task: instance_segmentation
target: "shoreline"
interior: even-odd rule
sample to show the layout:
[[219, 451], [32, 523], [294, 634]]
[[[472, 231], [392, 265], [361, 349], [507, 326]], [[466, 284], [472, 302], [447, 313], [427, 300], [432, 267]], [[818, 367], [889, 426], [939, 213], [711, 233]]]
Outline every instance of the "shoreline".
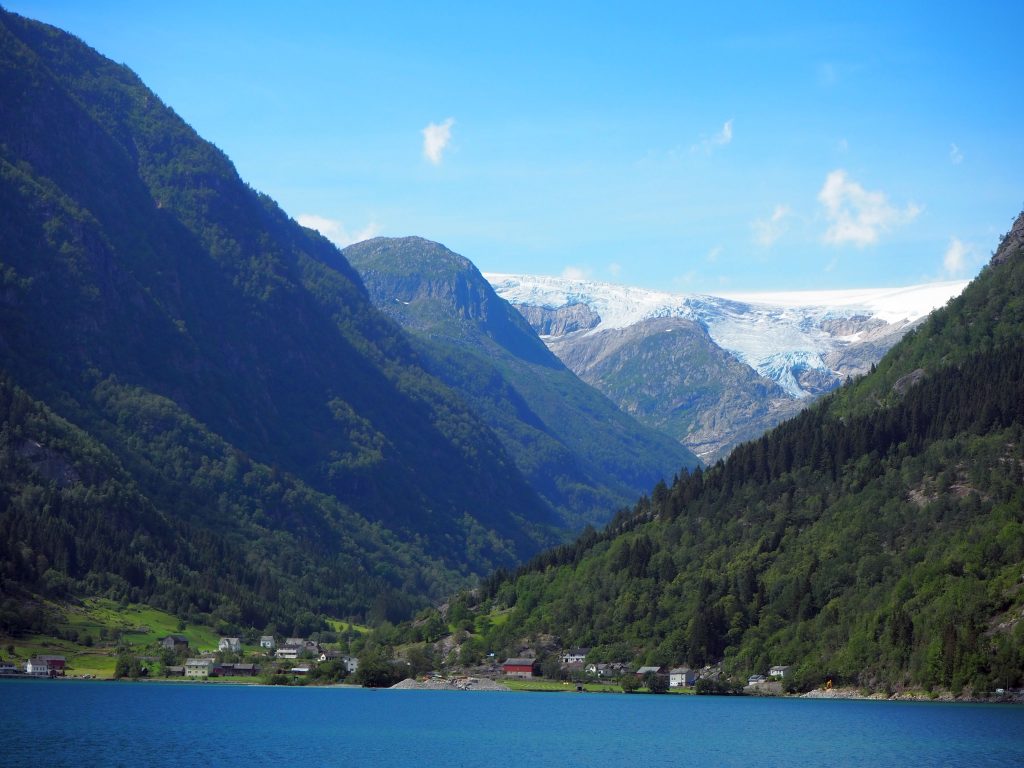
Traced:
[[[930, 693], [923, 691], [902, 691], [889, 694], [882, 692], [866, 692], [854, 687], [840, 687], [831, 689], [818, 689], [798, 694], [746, 691], [738, 696], [752, 698], [765, 698], [855, 701], [908, 702], [956, 704], [989, 704], [1024, 705], [1024, 690], [981, 697], [966, 695], [955, 696], [949, 691]], [[363, 689], [361, 685], [350, 683], [311, 683], [295, 685], [272, 684], [259, 679], [189, 679], [156, 677], [124, 678], [107, 678], [68, 676], [51, 678], [20, 675], [3, 675], [0, 680], [53, 681], [60, 682], [139, 683], [181, 685], [202, 685], [276, 688]], [[409, 677], [394, 685], [366, 690], [483, 691], [519, 693], [606, 693], [627, 695], [624, 691], [578, 691], [573, 688], [558, 689], [550, 688], [509, 687], [491, 678], [467, 676], [419, 681]], [[633, 692], [628, 695], [646, 696], [659, 694]], [[670, 698], [674, 694], [663, 694]]]

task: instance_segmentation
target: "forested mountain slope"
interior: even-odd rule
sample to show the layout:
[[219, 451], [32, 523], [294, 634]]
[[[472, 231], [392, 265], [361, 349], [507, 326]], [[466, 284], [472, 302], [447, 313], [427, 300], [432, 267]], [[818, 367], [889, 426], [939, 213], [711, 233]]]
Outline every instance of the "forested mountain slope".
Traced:
[[511, 577], [500, 573], [488, 580], [480, 610], [511, 607], [509, 619], [485, 638], [492, 646], [514, 648], [518, 638], [553, 632], [565, 646], [594, 646], [593, 658], [699, 665], [723, 659], [727, 670], [741, 678], [779, 663], [795, 666], [788, 684], [801, 689], [831, 680], [875, 688], [911, 686], [983, 691], [1024, 684], [1024, 214], [1020, 215], [986, 269], [959, 297], [899, 343], [873, 372], [757, 440], [738, 447], [726, 461], [659, 487], [601, 532], [543, 554]]
[[[357, 275], [331, 243], [288, 218], [272, 201], [244, 184], [225, 155], [200, 137], [126, 68], [113, 63], [64, 32], [0, 10], [0, 365], [4, 378], [2, 507], [5, 595], [15, 586], [30, 594], [60, 580], [72, 594], [104, 590], [202, 611], [236, 602], [229, 579], [252, 586], [263, 578], [260, 555], [293, 558], [278, 575], [287, 582], [259, 597], [264, 614], [279, 596], [295, 593], [323, 568], [340, 569], [352, 582], [329, 600], [305, 599], [280, 609], [367, 613], [378, 595], [401, 595], [406, 606], [469, 574], [515, 563], [559, 538], [558, 520], [524, 479], [498, 438], [451, 389], [425, 370], [406, 333], [372, 306]], [[92, 551], [107, 503], [104, 488], [119, 494], [126, 510], [117, 558], [63, 556], [37, 531], [58, 525], [67, 551]], [[50, 456], [69, 467], [68, 484], [24, 469], [33, 456]], [[104, 472], [88, 472], [78, 465], [104, 455]], [[72, 496], [83, 509], [78, 517], [58, 512]], [[367, 554], [374, 563], [345, 570]], [[178, 577], [181, 591], [166, 591]], [[311, 593], [330, 593], [326, 582]]]
[[583, 523], [605, 524], [613, 513], [664, 478], [671, 478], [681, 467], [696, 468], [698, 459], [669, 436], [641, 425], [572, 373], [551, 353], [519, 313], [498, 295], [470, 261], [439, 244], [415, 237], [403, 238], [377, 238], [345, 248], [344, 255], [360, 273], [374, 303], [418, 337], [425, 367], [462, 395], [495, 432], [533, 487], [572, 528], [581, 528]]

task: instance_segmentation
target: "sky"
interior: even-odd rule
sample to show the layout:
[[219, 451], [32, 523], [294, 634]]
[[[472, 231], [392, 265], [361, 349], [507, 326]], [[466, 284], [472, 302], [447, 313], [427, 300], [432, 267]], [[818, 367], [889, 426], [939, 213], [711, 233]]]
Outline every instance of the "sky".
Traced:
[[104, 0], [17, 0], [3, 7], [72, 32], [104, 55], [133, 69], [162, 100], [231, 158], [245, 182], [274, 198], [288, 214], [342, 245], [368, 237], [417, 235], [444, 243], [488, 272], [562, 275], [679, 292], [717, 292], [888, 287], [974, 276], [1024, 205], [1024, 101], [1020, 97], [1024, 63], [1009, 31], [1024, 29], [1024, 2], [923, 3], [417, 3], [111, 2]]

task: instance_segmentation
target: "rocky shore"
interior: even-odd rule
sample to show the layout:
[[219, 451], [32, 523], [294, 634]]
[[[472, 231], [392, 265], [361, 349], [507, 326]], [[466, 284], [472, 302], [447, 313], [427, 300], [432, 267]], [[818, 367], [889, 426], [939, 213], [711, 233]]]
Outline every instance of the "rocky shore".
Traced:
[[487, 678], [467, 677], [459, 677], [457, 678], [430, 678], [423, 680], [408, 678], [392, 686], [391, 689], [408, 690], [457, 690], [490, 691], [510, 691], [508, 687]]
[[1024, 704], [1024, 691], [1008, 691], [1004, 693], [980, 697], [967, 695], [954, 696], [951, 692], [931, 693], [920, 691], [902, 691], [889, 694], [882, 692], [866, 693], [857, 688], [849, 687], [839, 687], [828, 689], [818, 689], [802, 694], [800, 698], [900, 701], [930, 701], [972, 703], [1001, 703]]

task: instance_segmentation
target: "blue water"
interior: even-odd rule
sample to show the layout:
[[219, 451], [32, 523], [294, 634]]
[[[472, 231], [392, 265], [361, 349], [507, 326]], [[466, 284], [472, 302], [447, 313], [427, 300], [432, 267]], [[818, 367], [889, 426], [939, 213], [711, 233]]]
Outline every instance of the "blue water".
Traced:
[[1024, 766], [1024, 706], [631, 695], [402, 691], [181, 684], [46, 681], [0, 681], [0, 764], [6, 768], [29, 766], [280, 766], [446, 766], [485, 767], [584, 766], [592, 768], [619, 766], [1006, 766]]

